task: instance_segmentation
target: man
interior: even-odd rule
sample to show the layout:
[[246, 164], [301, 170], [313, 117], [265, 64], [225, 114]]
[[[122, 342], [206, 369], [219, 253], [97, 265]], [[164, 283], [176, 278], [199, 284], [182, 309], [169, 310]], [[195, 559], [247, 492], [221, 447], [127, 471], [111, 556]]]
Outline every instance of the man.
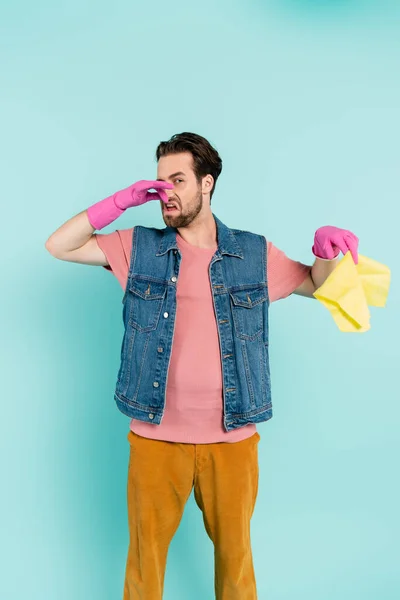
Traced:
[[[123, 318], [125, 327], [115, 393], [116, 406], [131, 419], [128, 439], [130, 446], [127, 493], [130, 540], [126, 566], [124, 600], [161, 600], [168, 549], [182, 517], [184, 507], [193, 487], [195, 499], [202, 512], [206, 530], [215, 547], [215, 595], [218, 600], [256, 600], [257, 594], [250, 539], [250, 523], [258, 491], [258, 433], [255, 425], [272, 417], [271, 389], [269, 365], [268, 304], [294, 293], [313, 298], [313, 293], [336, 267], [338, 253], [350, 250], [356, 263], [358, 239], [349, 231], [327, 226], [316, 231], [313, 249], [316, 258], [312, 267], [293, 261], [261, 235], [227, 227], [211, 211], [211, 200], [223, 165], [218, 153], [203, 136], [184, 132], [157, 146], [157, 181], [140, 181], [93, 205], [64, 224], [47, 240], [46, 249], [58, 259], [106, 267], [117, 277], [123, 289]], [[164, 230], [139, 226], [106, 234], [93, 234], [112, 222], [127, 209], [152, 200], [159, 201], [165, 226]], [[249, 202], [242, 195], [239, 202]]]

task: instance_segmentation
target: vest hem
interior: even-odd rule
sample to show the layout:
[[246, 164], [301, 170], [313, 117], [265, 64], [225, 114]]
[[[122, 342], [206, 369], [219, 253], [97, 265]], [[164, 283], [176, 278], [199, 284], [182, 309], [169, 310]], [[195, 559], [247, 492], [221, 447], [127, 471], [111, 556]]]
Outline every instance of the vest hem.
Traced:
[[224, 425], [226, 430], [228, 432], [246, 425], [259, 423], [267, 421], [273, 417], [273, 411], [271, 403], [267, 408], [254, 413], [233, 414], [226, 418]]
[[128, 401], [123, 399], [115, 393], [114, 398], [118, 408], [123, 414], [131, 418], [137, 419], [147, 423], [156, 424], [160, 424], [163, 414], [158, 412], [154, 409], [150, 407], [144, 407], [140, 409], [138, 405], [134, 405]]

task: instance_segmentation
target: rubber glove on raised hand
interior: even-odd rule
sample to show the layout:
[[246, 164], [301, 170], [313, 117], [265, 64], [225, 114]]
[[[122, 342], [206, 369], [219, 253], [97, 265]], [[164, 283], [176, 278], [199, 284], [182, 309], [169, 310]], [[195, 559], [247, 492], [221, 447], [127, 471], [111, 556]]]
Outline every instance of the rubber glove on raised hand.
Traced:
[[350, 231], [332, 226], [325, 226], [320, 228], [316, 231], [312, 251], [315, 256], [326, 260], [333, 260], [342, 252], [344, 256], [350, 250], [355, 265], [358, 265], [358, 246], [359, 240], [357, 236]]
[[[152, 200], [161, 200], [168, 203], [168, 197], [165, 191], [167, 189], [173, 189], [174, 185], [163, 181], [153, 181], [141, 180], [90, 206], [87, 210], [88, 219], [94, 229], [100, 230], [115, 220], [128, 208], [141, 205]], [[157, 192], [150, 192], [149, 189], [155, 189]]]

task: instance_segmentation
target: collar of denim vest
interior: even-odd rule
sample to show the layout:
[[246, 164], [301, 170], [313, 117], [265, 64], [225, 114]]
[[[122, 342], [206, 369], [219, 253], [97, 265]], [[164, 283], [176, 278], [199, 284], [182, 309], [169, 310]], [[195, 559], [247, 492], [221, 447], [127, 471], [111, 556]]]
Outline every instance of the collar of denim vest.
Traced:
[[[216, 223], [217, 229], [217, 244], [218, 242], [217, 254], [226, 254], [243, 258], [243, 254], [242, 250], [230, 228], [224, 224], [212, 213]], [[160, 256], [171, 250], [178, 250], [178, 247], [176, 237], [176, 228], [166, 227], [163, 231], [164, 233], [157, 252], [156, 256]]]

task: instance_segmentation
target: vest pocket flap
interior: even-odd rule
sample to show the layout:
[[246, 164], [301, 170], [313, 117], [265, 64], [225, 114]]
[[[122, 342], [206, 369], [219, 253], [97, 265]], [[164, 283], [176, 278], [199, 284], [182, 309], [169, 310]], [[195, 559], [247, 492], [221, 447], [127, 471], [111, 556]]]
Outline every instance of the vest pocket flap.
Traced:
[[165, 295], [167, 288], [167, 282], [159, 282], [147, 279], [135, 279], [130, 280], [129, 286], [129, 290], [140, 297], [145, 300], [154, 300], [163, 299]]
[[234, 305], [243, 307], [247, 308], [251, 308], [267, 300], [268, 297], [266, 285], [262, 287], [252, 288], [248, 288], [232, 291], [229, 292], [232, 299]]

